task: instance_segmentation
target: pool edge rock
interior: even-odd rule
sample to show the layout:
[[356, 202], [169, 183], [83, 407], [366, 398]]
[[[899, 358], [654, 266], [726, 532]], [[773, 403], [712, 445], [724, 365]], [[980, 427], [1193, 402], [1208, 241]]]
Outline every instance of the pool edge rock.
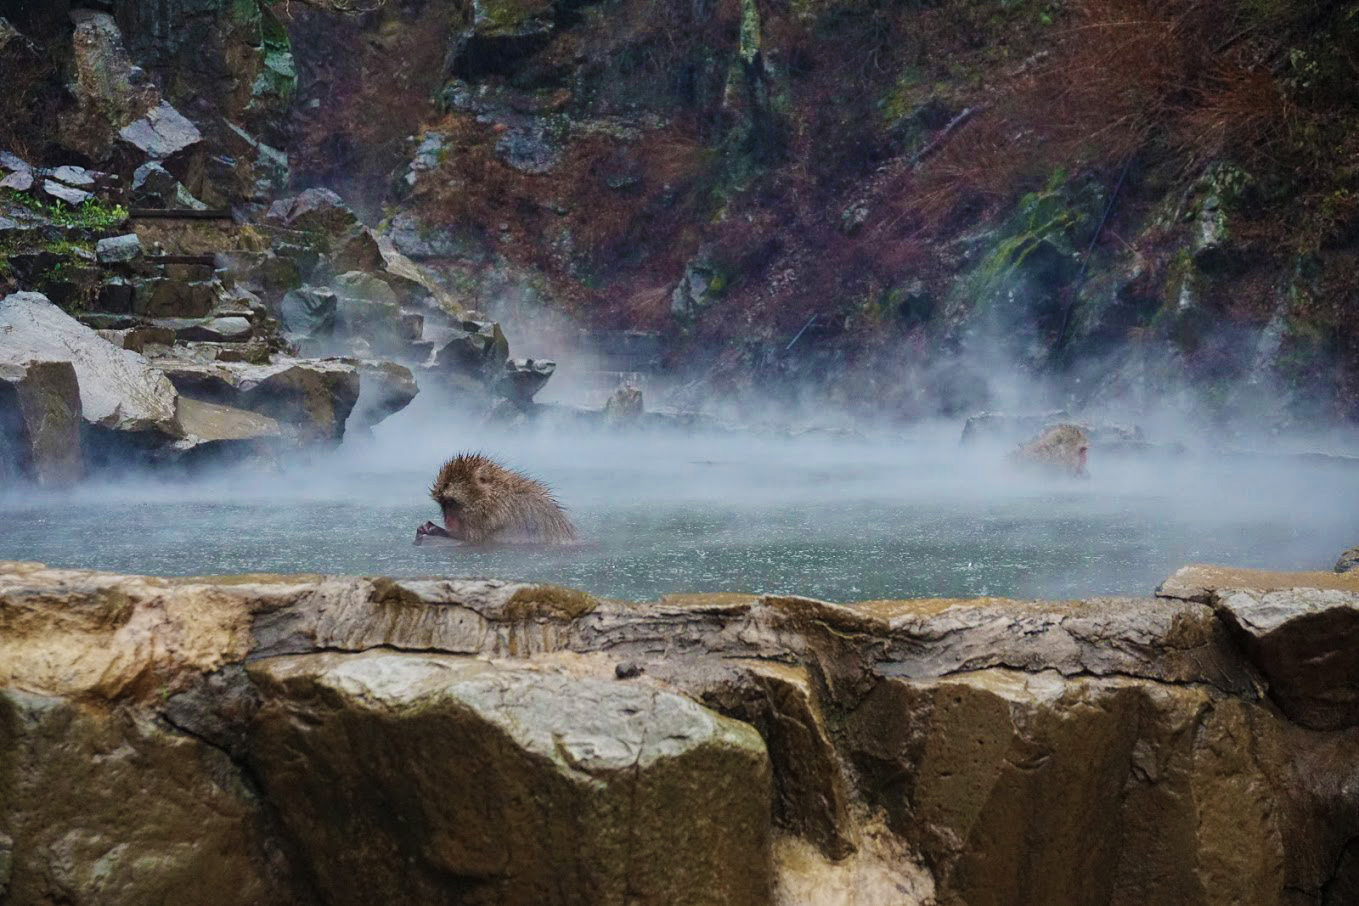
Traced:
[[1337, 575], [1180, 571], [1152, 597], [1080, 601], [916, 600], [841, 605], [790, 596], [671, 595], [650, 603], [616, 602], [569, 589], [496, 580], [269, 576], [163, 579], [0, 562], [0, 826], [12, 903], [135, 903], [192, 891], [199, 902], [334, 903], [386, 897], [414, 903], [800, 903], [808, 890], [839, 890], [828, 901], [909, 903], [1312, 903], [1359, 883], [1348, 841], [1359, 837], [1359, 808], [1344, 795], [1359, 759], [1359, 730], [1312, 702], [1343, 702], [1352, 683], [1334, 657], [1307, 664], [1263, 656], [1269, 636], [1347, 604]]

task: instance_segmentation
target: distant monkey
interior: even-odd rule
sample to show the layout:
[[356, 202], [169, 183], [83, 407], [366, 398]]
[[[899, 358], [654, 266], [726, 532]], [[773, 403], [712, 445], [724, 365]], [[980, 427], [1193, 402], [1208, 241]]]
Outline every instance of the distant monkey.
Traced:
[[1057, 424], [1046, 429], [1038, 437], [1022, 445], [1010, 455], [1010, 460], [1018, 464], [1038, 465], [1054, 471], [1060, 471], [1073, 477], [1088, 478], [1087, 466], [1088, 440], [1082, 429], [1074, 424]]

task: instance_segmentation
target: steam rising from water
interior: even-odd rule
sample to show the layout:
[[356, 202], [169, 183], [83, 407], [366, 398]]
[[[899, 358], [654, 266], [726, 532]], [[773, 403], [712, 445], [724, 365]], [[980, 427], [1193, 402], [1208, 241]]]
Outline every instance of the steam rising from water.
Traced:
[[[785, 592], [845, 601], [890, 597], [991, 595], [1056, 597], [1148, 592], [1175, 567], [1198, 560], [1280, 569], [1328, 569], [1339, 552], [1359, 541], [1359, 470], [1344, 462], [1259, 456], [1222, 459], [1202, 451], [1118, 459], [1092, 454], [1089, 481], [1056, 480], [1013, 471], [1004, 464], [1004, 446], [958, 446], [959, 423], [941, 423], [868, 439], [663, 433], [585, 433], [555, 429], [508, 433], [479, 428], [428, 393], [366, 438], [275, 475], [233, 471], [190, 482], [129, 481], [87, 485], [61, 493], [11, 493], [0, 497], [0, 558], [40, 560], [55, 565], [177, 575], [262, 571], [416, 575], [486, 575], [572, 584], [602, 595], [644, 599], [675, 591]], [[439, 464], [458, 451], [478, 449], [551, 484], [589, 543], [580, 548], [537, 551], [412, 545], [415, 526], [438, 514], [426, 491]]]

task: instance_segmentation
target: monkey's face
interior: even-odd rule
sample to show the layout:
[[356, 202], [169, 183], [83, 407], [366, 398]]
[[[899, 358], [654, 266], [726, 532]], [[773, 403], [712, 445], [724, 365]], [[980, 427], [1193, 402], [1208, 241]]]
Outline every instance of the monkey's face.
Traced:
[[478, 513], [486, 496], [486, 478], [479, 469], [460, 470], [434, 489], [432, 496], [440, 507], [444, 526], [453, 538], [467, 540], [468, 527], [479, 519]]

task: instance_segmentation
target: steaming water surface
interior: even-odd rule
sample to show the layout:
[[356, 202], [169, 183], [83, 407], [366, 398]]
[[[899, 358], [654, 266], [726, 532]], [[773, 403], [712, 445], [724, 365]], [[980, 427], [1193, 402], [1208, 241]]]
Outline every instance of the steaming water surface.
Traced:
[[[1042, 481], [1005, 470], [1000, 449], [958, 449], [955, 432], [905, 442], [787, 441], [667, 436], [572, 437], [547, 433], [527, 439], [421, 429], [415, 417], [393, 419], [373, 440], [279, 475], [225, 474], [192, 483], [92, 484], [67, 493], [0, 495], [0, 559], [38, 560], [52, 565], [165, 575], [203, 575], [261, 571], [350, 574], [491, 576], [562, 583], [601, 595], [643, 600], [678, 591], [782, 592], [845, 601], [893, 597], [990, 595], [1055, 597], [1148, 593], [1177, 566], [1202, 560], [1277, 569], [1329, 568], [1339, 551], [1359, 542], [1359, 472], [1336, 464], [1251, 460], [1223, 463], [1196, 457], [1092, 462], [1090, 481]], [[548, 481], [571, 512], [587, 544], [559, 550], [492, 549], [412, 545], [415, 526], [438, 515], [426, 489], [442, 458], [472, 446]]]

